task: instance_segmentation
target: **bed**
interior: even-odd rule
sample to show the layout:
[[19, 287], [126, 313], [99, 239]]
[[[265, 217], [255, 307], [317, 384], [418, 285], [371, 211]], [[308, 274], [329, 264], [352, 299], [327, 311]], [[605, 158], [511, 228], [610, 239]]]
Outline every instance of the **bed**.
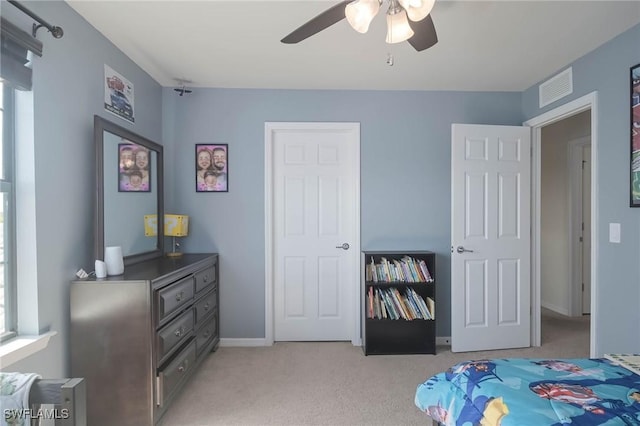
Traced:
[[2, 410], [2, 417], [0, 417], [0, 425], [35, 425], [86, 426], [86, 386], [84, 378], [41, 379], [39, 375], [34, 373], [0, 372], [0, 406]]
[[433, 376], [416, 388], [415, 405], [433, 420], [433, 424], [441, 424], [449, 426], [488, 425], [516, 426], [579, 425], [640, 425], [640, 376], [606, 359], [538, 359], [513, 358], [509, 359], [488, 359], [467, 361], [454, 365], [446, 371]]

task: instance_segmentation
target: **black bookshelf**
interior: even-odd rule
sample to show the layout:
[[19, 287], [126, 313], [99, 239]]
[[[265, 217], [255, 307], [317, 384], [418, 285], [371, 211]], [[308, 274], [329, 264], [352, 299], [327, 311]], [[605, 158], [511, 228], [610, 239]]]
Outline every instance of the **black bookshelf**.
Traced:
[[[435, 290], [436, 281], [435, 268], [435, 253], [428, 251], [363, 251], [361, 259], [363, 276], [362, 299], [363, 348], [365, 355], [420, 354], [436, 354], [435, 331], [435, 315], [430, 319], [424, 319], [424, 315], [417, 314], [418, 318], [408, 319], [403, 315], [394, 320], [387, 307], [386, 318], [381, 313], [380, 301], [377, 308], [372, 310], [369, 295], [376, 290], [380, 293], [384, 292], [388, 294], [392, 291], [405, 297], [411, 291], [425, 302], [429, 298], [434, 302], [430, 309], [434, 309], [436, 303]], [[423, 261], [433, 281], [423, 282], [407, 282], [425, 277], [425, 273], [412, 274], [407, 279], [407, 269], [402, 268], [404, 272], [387, 274], [389, 270], [403, 263], [402, 259], [407, 257], [415, 260], [416, 264]], [[375, 265], [385, 264], [382, 260], [386, 259], [389, 269], [377, 266], [378, 273], [376, 281], [366, 269], [371, 268], [372, 258]], [[399, 310], [395, 304], [396, 314]]]

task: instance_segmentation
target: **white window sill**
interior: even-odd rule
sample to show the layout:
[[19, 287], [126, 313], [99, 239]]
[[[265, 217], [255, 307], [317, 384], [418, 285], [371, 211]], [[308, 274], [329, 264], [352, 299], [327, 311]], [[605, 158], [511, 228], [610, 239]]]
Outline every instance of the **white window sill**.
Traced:
[[3, 369], [8, 366], [17, 362], [46, 348], [51, 337], [58, 333], [55, 331], [51, 331], [44, 334], [36, 336], [18, 336], [0, 345], [0, 365]]

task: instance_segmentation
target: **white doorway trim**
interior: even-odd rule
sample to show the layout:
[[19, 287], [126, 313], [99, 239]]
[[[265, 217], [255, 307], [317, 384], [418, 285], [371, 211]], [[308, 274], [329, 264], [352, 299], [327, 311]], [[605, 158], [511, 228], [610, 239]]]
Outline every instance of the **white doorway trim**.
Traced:
[[[570, 274], [570, 278], [569, 311], [571, 316], [579, 317], [583, 315], [583, 277], [582, 246], [583, 242], [581, 238], [583, 234], [582, 230], [583, 216], [582, 212], [583, 208], [583, 151], [585, 147], [591, 147], [590, 136], [586, 136], [568, 142], [568, 178], [569, 185], [568, 192], [569, 196], [568, 201], [568, 232], [568, 245], [570, 252], [569, 257], [571, 261]], [[586, 188], [590, 191], [590, 187]]]
[[591, 163], [592, 167], [591, 184], [591, 233], [592, 237], [591, 252], [591, 283], [592, 287], [590, 333], [590, 356], [595, 358], [597, 349], [596, 321], [598, 314], [596, 307], [596, 302], [598, 291], [597, 269], [598, 235], [595, 227], [598, 222], [597, 195], [598, 191], [597, 180], [598, 158], [597, 103], [597, 92], [593, 92], [526, 121], [523, 125], [532, 127], [532, 180], [532, 208], [531, 293], [531, 326], [532, 346], [541, 346], [540, 265], [540, 234], [541, 160], [541, 145], [542, 127], [590, 109], [591, 115]]
[[274, 289], [273, 246], [274, 242], [273, 229], [274, 220], [273, 211], [274, 136], [275, 131], [285, 131], [291, 129], [309, 129], [352, 130], [357, 130], [357, 141], [352, 166], [355, 190], [358, 195], [354, 201], [353, 217], [354, 229], [354, 238], [350, 250], [355, 259], [353, 263], [354, 267], [352, 279], [354, 287], [352, 291], [352, 320], [351, 341], [354, 346], [361, 346], [361, 294], [360, 263], [361, 259], [360, 234], [360, 123], [338, 122], [333, 123], [317, 122], [308, 123], [300, 122], [265, 122], [265, 172], [264, 176], [265, 188], [265, 213], [265, 318], [265, 346], [274, 345]]

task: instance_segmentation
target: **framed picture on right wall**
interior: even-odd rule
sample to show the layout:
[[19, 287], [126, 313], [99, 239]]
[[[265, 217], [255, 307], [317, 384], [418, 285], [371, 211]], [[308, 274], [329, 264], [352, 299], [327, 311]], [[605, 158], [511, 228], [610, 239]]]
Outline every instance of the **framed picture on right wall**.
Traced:
[[630, 131], [631, 137], [630, 145], [631, 155], [630, 160], [630, 207], [640, 207], [640, 64], [633, 66], [630, 70]]
[[196, 144], [195, 158], [196, 162], [196, 192], [228, 192], [228, 144]]

